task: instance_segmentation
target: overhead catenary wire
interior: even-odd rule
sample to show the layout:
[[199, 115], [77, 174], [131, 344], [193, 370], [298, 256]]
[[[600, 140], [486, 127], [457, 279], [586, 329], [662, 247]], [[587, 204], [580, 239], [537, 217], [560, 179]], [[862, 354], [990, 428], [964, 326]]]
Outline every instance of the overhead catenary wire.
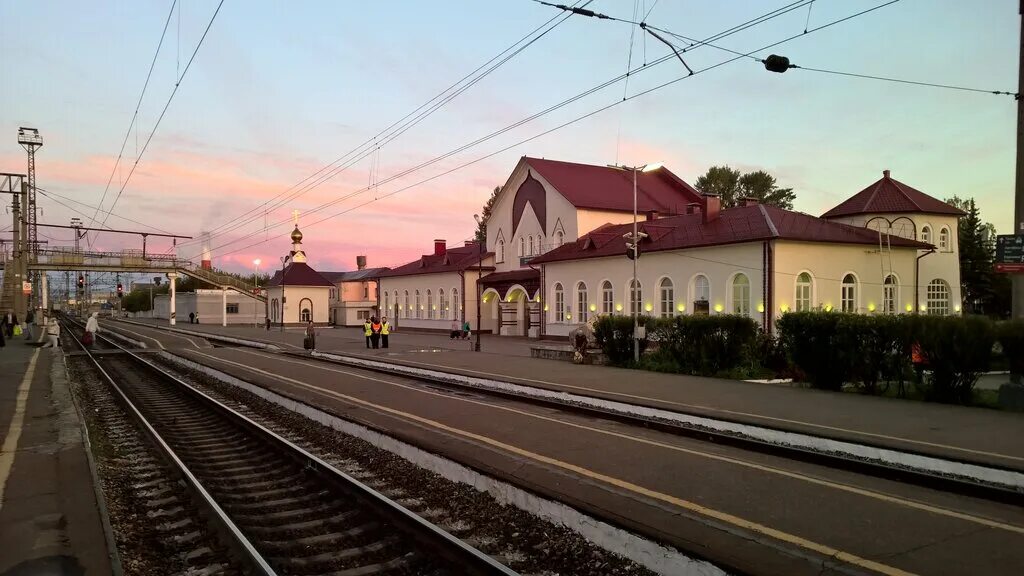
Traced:
[[[627, 77], [626, 73], [622, 74], [514, 123], [422, 163], [395, 174], [377, 182], [378, 186], [406, 176], [516, 128], [615, 84]], [[697, 42], [682, 50], [683, 52], [705, 46], [708, 42], [735, 34], [804, 6], [808, 0], [794, 2], [754, 18]], [[319, 212], [369, 190], [368, 186], [327, 202], [305, 212], [306, 215]], [[669, 54], [644, 66], [636, 68], [629, 73], [635, 74], [675, 58], [677, 54]], [[263, 232], [266, 228], [245, 235], [214, 248], [219, 249], [245, 240]], [[274, 227], [291, 222], [291, 217], [269, 225]], [[869, 13], [870, 9], [857, 14]], [[793, 40], [794, 36], [783, 41]], [[892, 0], [892, 4], [900, 0]], [[829, 25], [817, 28], [822, 29]]]
[[[212, 236], [222, 235], [254, 221], [259, 218], [259, 212], [276, 209], [328, 181], [372, 153], [381, 146], [390, 142], [424, 120], [560, 25], [570, 15], [556, 15], [545, 22], [418, 107], [348, 152], [262, 204], [223, 224], [211, 229]], [[577, 0], [574, 5], [580, 5], [584, 0]], [[590, 4], [593, 0], [588, 0], [582, 6]], [[343, 162], [342, 166], [334, 166]]]
[[1016, 100], [1020, 95], [1015, 92], [992, 90], [929, 82], [919, 81], [897, 78], [839, 71], [816, 68], [799, 65], [790, 64], [789, 67], [795, 69], [814, 72], [849, 77], [920, 86], [987, 94], [1013, 96]]
[[[113, 177], [117, 171], [122, 159], [126, 145], [133, 129], [136, 125], [140, 108], [147, 90], [154, 69], [172, 17], [178, 0], [173, 0], [172, 5], [169, 11], [155, 52], [131, 120], [128, 129], [127, 129], [118, 155], [112, 168], [99, 203], [93, 215], [89, 220], [88, 226], [92, 226], [95, 221], [104, 202], [111, 185]], [[179, 40], [180, 38], [180, 18], [179, 20]]]
[[[177, 81], [154, 126], [138, 155], [109, 209], [105, 211], [106, 214], [103, 221], [103, 226], [105, 224], [134, 174], [138, 165], [149, 146], [161, 123], [182, 82], [194, 61], [225, 1], [220, 0], [193, 52]], [[94, 237], [88, 242], [91, 247]]]
[[[87, 209], [92, 209], [97, 208], [90, 204], [82, 202], [55, 192], [37, 187], [36, 190], [45, 196], [63, 206], [80, 214], [84, 214], [76, 209], [64, 203], [61, 200], [79, 205]], [[149, 228], [156, 232], [167, 234], [173, 233], [155, 226], [126, 217], [122, 215], [113, 214], [114, 217], [135, 224]]]
[[[643, 96], [704, 72], [711, 70], [804, 36], [802, 32], [784, 39], [695, 71], [691, 74], [673, 79], [633, 95], [623, 100], [617, 100], [609, 104], [517, 142], [424, 179], [344, 210], [304, 225], [308, 228], [356, 210], [379, 200], [390, 197], [470, 166], [521, 145], [591, 117], [635, 98]], [[883, 3], [811, 29], [808, 34], [836, 25], [896, 3], [901, 0], [890, 0]], [[432, 164], [491, 137], [485, 137], [423, 164]], [[214, 249], [223, 248], [244, 240], [262, 232], [257, 232], [223, 244]], [[331, 205], [366, 191], [358, 190], [335, 201], [327, 203]], [[418, 169], [414, 167], [403, 173], [390, 177], [379, 183], [384, 183]], [[261, 241], [223, 254], [228, 255], [264, 242]], [[312, 211], [317, 212], [325, 208], [325, 204]], [[675, 55], [669, 55], [664, 59], [672, 59]], [[274, 226], [291, 220], [283, 220]], [[623, 74], [616, 81], [623, 79]]]

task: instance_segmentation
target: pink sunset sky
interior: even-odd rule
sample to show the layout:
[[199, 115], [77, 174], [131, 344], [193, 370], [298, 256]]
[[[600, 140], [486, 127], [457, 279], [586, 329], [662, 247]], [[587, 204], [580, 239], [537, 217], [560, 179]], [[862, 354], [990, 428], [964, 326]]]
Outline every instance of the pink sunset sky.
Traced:
[[[668, 61], [430, 166], [376, 187], [365, 188], [506, 126], [669, 52], [628, 25], [573, 16], [420, 124], [318, 187], [265, 212], [264, 205], [378, 133], [558, 13], [527, 0], [486, 3], [461, 1], [353, 7], [345, 3], [232, 2], [226, 1], [106, 225], [120, 230], [163, 230], [194, 237], [212, 229], [215, 266], [245, 272], [258, 257], [266, 270], [288, 251], [291, 212], [298, 209], [309, 261], [320, 270], [352, 269], [357, 255], [367, 254], [370, 266], [395, 266], [429, 252], [436, 237], [458, 246], [475, 232], [474, 214], [524, 155], [596, 164], [661, 162], [692, 184], [712, 164], [766, 170], [797, 193], [796, 209], [818, 215], [892, 170], [893, 177], [936, 197], [975, 197], [985, 219], [1009, 233], [1013, 180], [1015, 102], [1012, 97], [907, 86], [794, 71], [774, 75], [752, 60], [737, 61], [635, 99], [518, 146], [513, 144], [685, 74], [679, 61]], [[0, 17], [10, 28], [37, 31], [31, 47], [9, 34], [0, 38], [1, 70], [19, 89], [0, 91], [0, 172], [24, 172], [26, 156], [15, 140], [18, 126], [38, 127], [46, 143], [36, 157], [42, 222], [65, 224], [75, 215], [89, 222], [100, 200], [108, 211], [218, 3], [194, 0], [173, 18], [119, 167], [113, 169], [172, 2], [100, 3], [85, 8], [74, 2], [2, 3]], [[905, 0], [768, 50], [811, 67], [1000, 90], [1016, 88], [1017, 3], [1011, 0], [986, 1], [982, 10], [963, 2]], [[654, 4], [648, 22], [688, 37], [703, 38], [778, 7], [754, 0], [725, 3], [706, 1]], [[718, 41], [723, 48], [745, 52], [800, 33], [809, 18], [804, 8]], [[809, 16], [811, 29], [883, 2], [821, 0]], [[706, 45], [687, 53], [687, 64], [698, 71], [732, 56]], [[140, 238], [104, 233], [93, 238], [94, 249], [141, 248]], [[597, 0], [589, 8], [631, 19], [633, 3]], [[51, 245], [71, 244], [70, 230], [45, 229]], [[198, 259], [202, 247], [186, 241], [176, 249], [182, 257]], [[224, 226], [250, 210], [256, 218], [232, 231]], [[173, 248], [168, 240], [150, 238], [149, 249], [162, 252]]]

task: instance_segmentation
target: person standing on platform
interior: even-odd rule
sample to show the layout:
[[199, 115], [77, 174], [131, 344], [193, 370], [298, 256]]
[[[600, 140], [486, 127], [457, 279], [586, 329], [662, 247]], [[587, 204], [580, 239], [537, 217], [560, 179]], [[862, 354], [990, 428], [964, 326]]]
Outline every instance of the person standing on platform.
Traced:
[[9, 310], [4, 316], [0, 325], [7, 339], [10, 339], [13, 335], [13, 329], [15, 324], [17, 324], [17, 316]]
[[26, 314], [25, 323], [25, 340], [30, 341], [35, 338], [34, 331], [34, 327], [35, 317], [33, 309], [29, 309]]
[[47, 342], [41, 347], [43, 348], [52, 347], [56, 353], [60, 346], [59, 344], [60, 328], [56, 318], [51, 318], [46, 328]]
[[265, 316], [265, 321], [266, 331], [270, 331], [271, 325], [271, 321], [268, 315], [266, 318]]
[[389, 342], [390, 326], [387, 317], [381, 317], [381, 329], [380, 333], [381, 343], [381, 347], [385, 349], [389, 348]]
[[470, 329], [470, 324], [468, 320], [464, 320], [462, 327], [462, 339], [469, 339], [471, 330]]
[[195, 314], [195, 324], [199, 324], [200, 323], [199, 314], [197, 311]]
[[450, 328], [450, 339], [457, 339], [461, 337], [460, 325], [457, 319], [453, 319]]
[[313, 321], [309, 321], [305, 331], [304, 348], [311, 352], [315, 350], [315, 336], [316, 338], [315, 327]]
[[189, 318], [189, 323], [192, 324], [195, 322], [195, 314], [191, 312], [190, 311]]
[[369, 349], [371, 348], [371, 339], [372, 331], [371, 322], [369, 318], [365, 319], [363, 327], [366, 340], [366, 348]]
[[373, 349], [378, 349], [379, 347], [382, 325], [377, 319], [376, 317], [371, 317], [371, 341]]

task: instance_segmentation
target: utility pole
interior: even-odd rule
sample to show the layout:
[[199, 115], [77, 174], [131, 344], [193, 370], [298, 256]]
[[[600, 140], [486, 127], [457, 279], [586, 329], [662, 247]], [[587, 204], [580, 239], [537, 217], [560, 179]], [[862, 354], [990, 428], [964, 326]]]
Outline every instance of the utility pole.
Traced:
[[[27, 240], [28, 252], [23, 259], [26, 264], [30, 261], [34, 261], [38, 248], [37, 219], [35, 151], [43, 146], [43, 141], [37, 129], [24, 127], [19, 127], [18, 134], [18, 143], [27, 151], [27, 202], [23, 209], [26, 213], [24, 218], [27, 224]], [[28, 279], [32, 282], [33, 290], [30, 306], [34, 308], [39, 299], [35, 296], [40, 293], [41, 287], [37, 285], [38, 273], [33, 272]]]
[[[1015, 197], [1014, 222], [1013, 234], [1020, 235], [1024, 234], [1024, 101], [1021, 97], [1024, 92], [1024, 0], [1020, 0], [1019, 13], [1022, 20], [1022, 24], [1020, 37], [1018, 91], [1017, 100], [1017, 135]], [[1015, 273], [1011, 275], [1012, 289], [1012, 318], [1024, 318], [1024, 274]]]

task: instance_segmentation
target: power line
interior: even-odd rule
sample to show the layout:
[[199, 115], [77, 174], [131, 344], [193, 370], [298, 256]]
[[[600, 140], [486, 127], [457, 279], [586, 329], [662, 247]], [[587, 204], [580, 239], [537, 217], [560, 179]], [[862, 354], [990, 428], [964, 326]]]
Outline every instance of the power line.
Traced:
[[[394, 140], [480, 81], [485, 77], [553, 30], [570, 16], [566, 15], [553, 17], [408, 114], [334, 161], [257, 207], [211, 230], [213, 236], [219, 236], [237, 229], [259, 218], [258, 212], [262, 210], [274, 210], [330, 180], [346, 169], [375, 152], [382, 146]], [[346, 159], [350, 159], [341, 166], [334, 166]], [[593, 0], [588, 0], [583, 6], [590, 4]], [[576, 5], [580, 4], [584, 0], [577, 0]], [[492, 66], [495, 61], [501, 60]]]
[[120, 162], [123, 156], [124, 151], [132, 130], [136, 123], [141, 105], [147, 89], [171, 19], [171, 17], [177, 4], [177, 0], [173, 0], [161, 35], [134, 112], [132, 119], [123, 139], [122, 145], [114, 165], [112, 169], [99, 204], [90, 220], [88, 226], [92, 226], [102, 206]]
[[[389, 197], [449, 174], [576, 123], [619, 105], [625, 102], [664, 88], [698, 74], [720, 67], [753, 54], [779, 45], [805, 35], [800, 33], [779, 41], [698, 70], [691, 74], [671, 80], [628, 97], [614, 102], [537, 134], [470, 161], [386, 194], [382, 195], [350, 208], [305, 225], [307, 228], [348, 213], [384, 198]], [[887, 2], [809, 30], [808, 33], [818, 31], [866, 14], [900, 1], [892, 0]], [[315, 209], [310, 212], [317, 212], [340, 201], [362, 193], [365, 189], [352, 193]], [[262, 232], [257, 232], [226, 243], [215, 248], [223, 248]], [[457, 152], [452, 151], [438, 158], [421, 164], [421, 166], [434, 163]], [[461, 151], [491, 138], [493, 135], [466, 145], [456, 151]], [[387, 178], [386, 182], [419, 169], [414, 167], [398, 175]], [[283, 220], [273, 225], [275, 226], [291, 220]], [[227, 256], [242, 249], [226, 252]], [[626, 76], [621, 75], [616, 81], [620, 80]], [[665, 59], [674, 57], [670, 54]]]
[[835, 75], [912, 85], [988, 94], [1012, 96], [1016, 99], [1019, 99], [1019, 94], [1015, 92], [989, 90], [952, 85], [909, 80], [897, 78], [870, 75], [814, 68], [789, 64], [790, 68]]
[[[629, 76], [651, 68], [676, 57], [676, 54], [670, 54], [593, 87], [548, 108], [432, 159], [393, 175], [381, 181], [376, 182], [376, 185], [385, 184], [408, 175], [532, 121], [619, 82]], [[806, 4], [810, 0], [801, 0], [779, 8], [713, 35], [688, 47], [684, 51], [698, 48], [712, 41], [732, 35], [782, 15]], [[306, 211], [306, 214], [317, 213], [352, 197], [368, 191], [371, 187], [365, 187]], [[282, 220], [219, 246], [213, 249], [225, 247], [262, 233], [272, 227], [291, 222], [289, 218]], [[892, 0], [892, 4], [900, 0]], [[792, 37], [783, 41], [790, 41]]]
[[[167, 101], [150, 134], [113, 202], [104, 219], [103, 226], [109, 217], [130, 180], [157, 130], [181, 84], [192, 64], [223, 4], [225, 0], [220, 0], [215, 11], [180, 76], [177, 80], [173, 89]], [[92, 239], [89, 242], [91, 248]]]
[[[84, 207], [88, 209], [93, 209], [97, 207], [54, 192], [37, 187], [37, 191], [65, 207], [78, 213], [84, 215], [79, 211], [70, 206], [61, 202], [58, 198]], [[114, 217], [123, 220], [149, 228], [155, 231], [167, 234], [172, 233], [148, 224], [117, 214], [113, 214]]]

